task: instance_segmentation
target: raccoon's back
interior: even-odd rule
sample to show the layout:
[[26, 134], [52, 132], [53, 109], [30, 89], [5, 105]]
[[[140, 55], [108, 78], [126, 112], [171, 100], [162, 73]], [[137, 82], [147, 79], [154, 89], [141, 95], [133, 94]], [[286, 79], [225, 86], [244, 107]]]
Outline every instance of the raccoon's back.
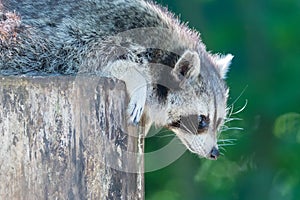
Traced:
[[[82, 60], [87, 59], [87, 54], [94, 49], [90, 47], [98, 46], [96, 49], [104, 49], [111, 48], [112, 43], [105, 43], [106, 39], [111, 36], [131, 30], [132, 35], [130, 37], [137, 39], [137, 43], [141, 42], [140, 46], [152, 45], [156, 42], [160, 49], [166, 49], [180, 54], [183, 49], [190, 48], [196, 48], [199, 41], [198, 35], [183, 25], [171, 14], [166, 9], [159, 6], [152, 2], [141, 0], [44, 0], [37, 1], [25, 0], [2, 0], [4, 10], [9, 11], [14, 11], [21, 16], [21, 21], [22, 29], [18, 30], [19, 40], [17, 44], [22, 53], [15, 53], [9, 57], [4, 54], [0, 55], [3, 65], [0, 61], [0, 70], [16, 71], [18, 73], [27, 73], [28, 69], [35, 72], [43, 71], [46, 73], [58, 72], [59, 73], [72, 73], [76, 71]], [[102, 56], [108, 51], [98, 52], [97, 57]], [[138, 35], [142, 37], [138, 42]], [[142, 27], [144, 32], [139, 31]], [[126, 33], [124, 38], [127, 38]]]
[[87, 33], [88, 31], [96, 33], [99, 35], [105, 35], [114, 34], [137, 28], [152, 27], [158, 27], [158, 26], [167, 28], [171, 23], [165, 22], [167, 18], [172, 19], [172, 17], [167, 11], [152, 3], [141, 0], [76, 0], [78, 1], [71, 0], [42, 0], [38, 1], [22, 0], [2, 0], [6, 10], [15, 11], [22, 17], [22, 23], [31, 26], [58, 36], [65, 35], [69, 28], [77, 29], [83, 33]]

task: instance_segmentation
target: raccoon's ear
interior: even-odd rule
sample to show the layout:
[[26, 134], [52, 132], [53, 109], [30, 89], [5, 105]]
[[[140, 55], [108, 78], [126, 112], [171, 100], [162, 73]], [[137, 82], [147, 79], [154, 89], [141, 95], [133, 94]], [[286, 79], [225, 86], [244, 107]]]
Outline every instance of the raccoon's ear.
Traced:
[[217, 66], [219, 72], [222, 79], [225, 79], [226, 77], [226, 73], [227, 73], [232, 60], [234, 56], [232, 54], [228, 54], [224, 56], [219, 56], [219, 55], [215, 57], [215, 62]]
[[172, 71], [172, 75], [174, 75], [177, 80], [180, 81], [189, 79], [193, 79], [197, 77], [199, 75], [200, 71], [200, 61], [198, 53], [187, 50], [183, 54], [179, 59], [175, 65], [174, 69]]

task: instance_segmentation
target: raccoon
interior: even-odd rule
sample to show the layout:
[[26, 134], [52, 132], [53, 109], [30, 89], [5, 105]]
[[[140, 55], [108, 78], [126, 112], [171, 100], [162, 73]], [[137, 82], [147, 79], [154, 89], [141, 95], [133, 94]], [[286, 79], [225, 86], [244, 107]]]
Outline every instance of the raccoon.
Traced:
[[198, 32], [189, 28], [165, 8], [152, 1], [140, 0], [63, 0], [42, 0], [38, 1], [20, 0], [1, 0], [0, 5], [0, 75], [26, 75], [30, 76], [69, 75], [84, 73], [116, 78], [125, 82], [130, 99], [127, 110], [129, 123], [138, 124], [144, 115], [148, 128], [152, 124], [168, 128], [173, 131], [190, 151], [208, 159], [217, 159], [219, 152], [217, 143], [218, 133], [226, 117], [226, 104], [228, 96], [228, 89], [224, 80], [233, 56], [231, 54], [223, 55], [209, 53], [202, 41]]

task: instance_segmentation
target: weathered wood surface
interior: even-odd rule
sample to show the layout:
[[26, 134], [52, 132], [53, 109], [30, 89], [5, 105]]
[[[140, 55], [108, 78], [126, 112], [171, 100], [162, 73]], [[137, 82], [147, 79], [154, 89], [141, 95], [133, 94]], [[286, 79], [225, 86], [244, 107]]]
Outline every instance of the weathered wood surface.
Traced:
[[28, 78], [0, 77], [0, 199], [140, 199], [144, 199], [143, 182], [143, 165], [142, 150], [143, 140], [139, 136], [137, 128], [131, 127], [129, 133], [126, 124], [125, 110], [127, 102], [127, 98], [124, 84], [107, 78], [89, 77], [78, 77], [42, 77]]

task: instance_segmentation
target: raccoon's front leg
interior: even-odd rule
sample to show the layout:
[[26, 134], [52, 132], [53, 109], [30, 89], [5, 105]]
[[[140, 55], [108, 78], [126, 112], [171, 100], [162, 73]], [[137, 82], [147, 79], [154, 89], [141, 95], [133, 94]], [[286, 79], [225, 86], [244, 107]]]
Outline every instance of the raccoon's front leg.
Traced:
[[146, 100], [147, 90], [147, 82], [143, 74], [140, 73], [137, 69], [139, 66], [135, 63], [128, 61], [119, 61], [121, 60], [113, 62], [110, 66], [112, 75], [118, 79], [124, 81], [126, 85], [127, 91], [129, 95], [130, 99], [129, 104], [127, 110], [129, 117], [129, 121], [134, 124], [138, 124], [142, 116], [144, 109]]

